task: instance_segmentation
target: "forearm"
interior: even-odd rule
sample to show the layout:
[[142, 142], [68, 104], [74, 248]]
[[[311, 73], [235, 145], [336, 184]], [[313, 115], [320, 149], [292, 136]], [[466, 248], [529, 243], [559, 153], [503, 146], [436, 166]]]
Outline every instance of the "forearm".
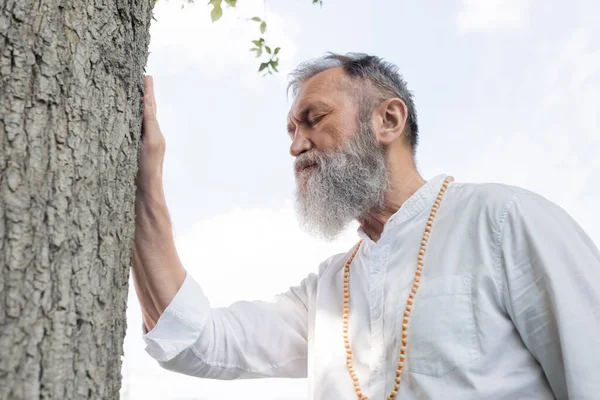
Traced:
[[171, 223], [162, 187], [157, 187], [137, 194], [135, 204], [136, 220], [133, 250], [132, 274], [137, 295], [141, 306], [145, 324], [148, 331], [152, 329], [181, 286], [185, 278], [185, 272], [177, 253], [173, 236]]
[[216, 379], [238, 379], [262, 377], [306, 377], [308, 345], [307, 339], [308, 335], [307, 287], [316, 285], [316, 275], [310, 275], [302, 284], [274, 297], [271, 301], [238, 301], [227, 307], [212, 308], [201, 288], [191, 276], [187, 278], [153, 330], [144, 336], [146, 351], [166, 369], [198, 377]]

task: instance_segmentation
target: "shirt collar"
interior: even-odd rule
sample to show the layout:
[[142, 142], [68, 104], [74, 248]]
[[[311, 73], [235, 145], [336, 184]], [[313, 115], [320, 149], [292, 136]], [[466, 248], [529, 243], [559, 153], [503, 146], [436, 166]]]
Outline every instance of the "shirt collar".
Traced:
[[[384, 228], [402, 223], [421, 212], [425, 208], [432, 205], [443, 183], [447, 176], [447, 174], [439, 174], [427, 182], [422, 186], [402, 204], [400, 208], [393, 214], [385, 224]], [[357, 232], [359, 237], [366, 241], [372, 241], [359, 225]]]

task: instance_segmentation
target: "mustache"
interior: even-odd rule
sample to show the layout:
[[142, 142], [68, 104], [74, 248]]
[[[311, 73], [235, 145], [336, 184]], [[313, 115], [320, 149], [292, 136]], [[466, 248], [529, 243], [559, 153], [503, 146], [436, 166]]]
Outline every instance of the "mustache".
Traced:
[[296, 170], [300, 170], [306, 167], [317, 164], [317, 165], [322, 164], [325, 153], [321, 154], [322, 153], [314, 150], [313, 151], [304, 153], [300, 155], [295, 159], [294, 163], [294, 167]]

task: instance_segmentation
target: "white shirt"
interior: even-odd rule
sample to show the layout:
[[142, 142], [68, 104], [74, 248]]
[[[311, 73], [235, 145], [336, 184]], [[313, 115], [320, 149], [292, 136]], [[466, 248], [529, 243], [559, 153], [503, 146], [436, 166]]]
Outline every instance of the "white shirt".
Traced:
[[[559, 206], [530, 191], [507, 185], [454, 183], [447, 190], [435, 219], [425, 255], [423, 274], [409, 322], [407, 358], [397, 399], [600, 399], [600, 252], [575, 221]], [[269, 377], [308, 377], [310, 400], [357, 399], [347, 368], [342, 334], [343, 266], [353, 249], [345, 253], [331, 257], [295, 287], [275, 296], [272, 301], [241, 301], [224, 308], [211, 308], [201, 288], [188, 273], [182, 286], [151, 332], [144, 335], [148, 353], [166, 369], [203, 378], [230, 379]], [[365, 240], [350, 267], [350, 306], [349, 329], [355, 369], [364, 393], [372, 400], [384, 400], [393, 387], [400, 344], [401, 320], [416, 268], [418, 251], [429, 213], [446, 175], [442, 174], [427, 182], [388, 220], [378, 242], [373, 242], [359, 229], [359, 236]]]

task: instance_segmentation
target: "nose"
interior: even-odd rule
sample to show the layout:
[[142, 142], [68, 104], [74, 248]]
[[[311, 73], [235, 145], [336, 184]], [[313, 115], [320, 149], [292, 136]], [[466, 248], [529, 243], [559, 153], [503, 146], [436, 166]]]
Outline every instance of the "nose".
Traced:
[[314, 146], [308, 137], [302, 133], [300, 129], [296, 129], [294, 134], [294, 138], [290, 147], [290, 154], [295, 157], [297, 157], [306, 151], [308, 151]]

